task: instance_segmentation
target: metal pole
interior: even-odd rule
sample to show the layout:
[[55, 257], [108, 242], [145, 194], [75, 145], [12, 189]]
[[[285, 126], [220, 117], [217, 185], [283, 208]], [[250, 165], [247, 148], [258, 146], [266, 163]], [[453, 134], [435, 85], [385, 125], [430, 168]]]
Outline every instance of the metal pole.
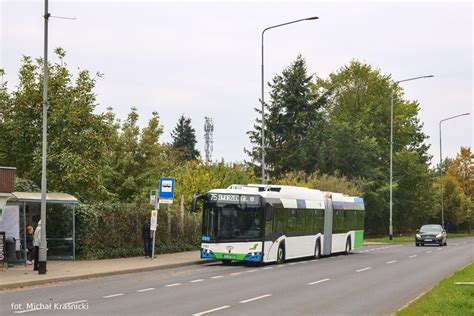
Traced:
[[457, 118], [463, 116], [470, 115], [470, 113], [465, 113], [458, 115], [454, 116], [444, 119], [440, 120], [439, 124], [439, 128], [440, 148], [440, 161], [439, 165], [440, 179], [440, 190], [441, 210], [441, 215], [442, 227], [445, 228], [444, 223], [444, 207], [443, 186], [443, 181], [442, 160], [442, 122]]
[[[156, 231], [157, 227], [156, 225], [155, 229], [152, 234], [153, 235], [152, 240], [152, 251], [151, 258], [154, 259], [155, 249], [155, 245]], [[159, 206], [158, 191], [156, 194], [155, 206], [155, 210], [159, 211]], [[158, 218], [158, 213], [157, 216]]]
[[262, 136], [261, 145], [261, 161], [262, 179], [262, 183], [265, 184], [267, 183], [265, 163], [265, 131], [264, 133], [265, 128], [264, 105], [265, 107], [264, 96], [264, 34], [267, 30], [287, 25], [292, 24], [303, 21], [307, 21], [319, 19], [318, 17], [314, 16], [308, 18], [300, 19], [268, 27], [263, 30], [261, 36], [261, 95], [262, 110], [261, 133], [261, 138]]
[[73, 208], [72, 215], [73, 216], [72, 220], [73, 228], [73, 259], [75, 262], [76, 255], [75, 251], [76, 247], [76, 236], [75, 219], [75, 208], [76, 204], [73, 204]]
[[261, 143], [261, 164], [262, 180], [262, 184], [266, 184], [267, 183], [266, 179], [265, 170], [265, 138], [264, 134], [265, 128], [264, 105], [265, 107], [264, 96], [264, 34], [266, 30], [266, 28], [262, 33], [261, 38], [262, 42], [261, 47], [261, 101], [262, 107], [261, 130], [261, 138], [262, 136]]
[[439, 130], [440, 150], [440, 161], [439, 165], [440, 179], [440, 190], [441, 208], [441, 212], [442, 226], [444, 229], [444, 210], [443, 191], [443, 181], [442, 162], [442, 129], [441, 131], [442, 125], [442, 121], [440, 121], [439, 124]]
[[393, 201], [392, 196], [393, 192], [392, 192], [393, 170], [393, 91], [392, 89], [391, 98], [390, 117], [390, 121], [391, 125], [390, 126], [390, 187], [390, 204], [389, 209], [390, 207], [389, 228], [389, 239], [392, 240], [393, 238], [393, 223], [392, 218], [393, 214], [392, 211]]
[[48, 12], [48, 0], [45, 0], [44, 23], [44, 79], [43, 102], [43, 117], [42, 140], [42, 167], [41, 190], [41, 235], [39, 249], [39, 267], [38, 274], [46, 274], [47, 270], [46, 263], [47, 265], [47, 247], [46, 230], [47, 226], [46, 219], [46, 194], [47, 190], [46, 171], [47, 145], [47, 120], [48, 98], [48, 22], [50, 15]]
[[[394, 92], [392, 88], [391, 93], [391, 99], [390, 130], [390, 182], [389, 187], [390, 195], [389, 210], [390, 208], [389, 223], [389, 239], [392, 240], [393, 238], [393, 123], [394, 101]], [[414, 77], [402, 80], [396, 81], [395, 84], [400, 84], [398, 83], [404, 82], [427, 78], [431, 78], [435, 76], [432, 75], [422, 76]]]

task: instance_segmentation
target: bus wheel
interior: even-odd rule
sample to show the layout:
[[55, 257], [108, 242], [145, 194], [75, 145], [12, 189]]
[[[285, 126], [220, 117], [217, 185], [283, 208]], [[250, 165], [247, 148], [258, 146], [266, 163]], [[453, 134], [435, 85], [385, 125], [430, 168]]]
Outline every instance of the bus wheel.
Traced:
[[277, 263], [279, 264], [283, 264], [285, 260], [285, 249], [283, 245], [280, 245], [278, 249], [277, 256]]
[[351, 242], [350, 238], [348, 238], [346, 244], [345, 250], [345, 254], [348, 255], [351, 251]]
[[223, 265], [230, 265], [231, 264], [231, 260], [224, 259], [226, 260], [222, 260]]
[[319, 259], [321, 256], [320, 242], [319, 239], [316, 241], [315, 250], [314, 258], [316, 259]]

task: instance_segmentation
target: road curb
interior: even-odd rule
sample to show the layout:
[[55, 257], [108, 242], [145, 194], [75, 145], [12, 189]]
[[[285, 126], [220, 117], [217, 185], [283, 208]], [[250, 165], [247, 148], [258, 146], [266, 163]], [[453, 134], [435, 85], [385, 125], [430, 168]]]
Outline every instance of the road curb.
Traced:
[[22, 282], [18, 282], [0, 285], [0, 292], [8, 289], [12, 289], [35, 286], [68, 281], [81, 280], [117, 275], [135, 273], [151, 271], [168, 269], [186, 266], [203, 264], [212, 262], [215, 260], [195, 260], [197, 261], [192, 261], [180, 263], [157, 266], [137, 268], [122, 270], [102, 272], [100, 273], [91, 273], [82, 275], [72, 276], [62, 276], [39, 280], [26, 281]]

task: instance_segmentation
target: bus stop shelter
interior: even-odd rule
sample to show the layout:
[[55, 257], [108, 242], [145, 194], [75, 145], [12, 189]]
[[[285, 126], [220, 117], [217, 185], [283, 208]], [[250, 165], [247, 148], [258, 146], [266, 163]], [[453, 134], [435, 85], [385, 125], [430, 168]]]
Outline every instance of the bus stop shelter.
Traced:
[[[75, 209], [78, 201], [74, 196], [64, 193], [47, 193], [47, 229], [48, 259], [62, 259], [75, 260], [76, 254], [76, 236]], [[30, 224], [36, 229], [39, 220], [41, 216], [41, 193], [37, 192], [12, 192], [10, 197], [7, 202], [6, 207], [1, 225], [6, 232], [17, 240], [16, 250], [20, 253], [18, 261], [26, 263], [27, 258], [26, 239], [26, 226]]]

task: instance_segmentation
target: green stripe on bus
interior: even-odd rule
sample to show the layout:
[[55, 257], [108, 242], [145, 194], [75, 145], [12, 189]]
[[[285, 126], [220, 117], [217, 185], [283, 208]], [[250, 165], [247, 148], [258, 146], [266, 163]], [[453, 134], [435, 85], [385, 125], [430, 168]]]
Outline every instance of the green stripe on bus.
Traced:
[[231, 260], [238, 260], [243, 261], [246, 255], [247, 254], [231, 253], [226, 253], [218, 252], [214, 252], [215, 258], [220, 260], [224, 259]]
[[354, 249], [358, 249], [363, 247], [363, 241], [364, 231], [362, 230], [359, 230], [355, 231], [355, 238], [354, 245]]

